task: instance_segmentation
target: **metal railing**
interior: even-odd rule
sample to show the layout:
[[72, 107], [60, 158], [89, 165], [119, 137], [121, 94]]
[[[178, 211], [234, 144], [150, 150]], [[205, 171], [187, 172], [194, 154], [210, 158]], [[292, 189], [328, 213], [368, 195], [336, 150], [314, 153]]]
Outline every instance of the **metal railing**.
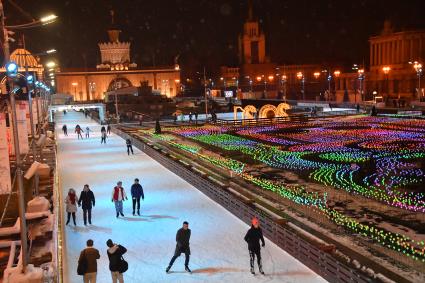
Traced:
[[113, 132], [125, 139], [130, 138], [135, 146], [154, 159], [169, 170], [185, 180], [240, 219], [249, 225], [251, 219], [255, 216], [259, 218], [262, 224], [264, 234], [273, 242], [292, 256], [300, 261], [315, 272], [330, 282], [357, 282], [361, 283], [370, 282], [375, 282], [376, 280], [367, 276], [362, 272], [355, 268], [349, 266], [342, 261], [337, 259], [330, 253], [326, 252], [300, 237], [294, 232], [265, 212], [260, 210], [251, 204], [245, 202], [238, 198], [233, 194], [224, 189], [210, 179], [201, 176], [194, 172], [190, 167], [173, 160], [141, 141], [116, 128], [112, 128]]

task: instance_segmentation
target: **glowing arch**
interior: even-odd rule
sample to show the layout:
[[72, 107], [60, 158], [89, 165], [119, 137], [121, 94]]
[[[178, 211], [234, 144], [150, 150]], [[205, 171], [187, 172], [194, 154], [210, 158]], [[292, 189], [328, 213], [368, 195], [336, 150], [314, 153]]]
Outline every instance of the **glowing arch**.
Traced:
[[259, 118], [273, 118], [277, 116], [277, 110], [276, 106], [269, 104], [265, 104], [267, 105], [262, 106], [259, 111]]
[[242, 111], [242, 119], [244, 119], [244, 109], [240, 106], [234, 106], [234, 120], [237, 120], [237, 114], [238, 110]]
[[108, 92], [111, 91], [118, 89], [129, 87], [132, 87], [132, 83], [128, 79], [123, 77], [119, 77], [114, 79], [110, 82], [107, 90]]
[[247, 119], [251, 119], [255, 118], [254, 116], [257, 111], [256, 107], [252, 105], [249, 105], [245, 106], [245, 107], [243, 111], [244, 113], [244, 114], [245, 117], [243, 118]]
[[281, 103], [277, 106], [276, 115], [279, 117], [287, 117], [288, 115], [286, 111], [287, 110], [291, 109], [290, 105], [286, 103]]

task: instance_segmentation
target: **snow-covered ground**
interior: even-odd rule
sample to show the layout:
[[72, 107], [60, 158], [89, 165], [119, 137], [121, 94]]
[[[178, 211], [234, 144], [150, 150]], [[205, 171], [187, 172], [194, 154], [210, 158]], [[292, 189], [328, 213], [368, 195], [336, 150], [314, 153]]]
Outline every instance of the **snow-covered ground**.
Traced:
[[[93, 225], [84, 226], [80, 207], [77, 213], [77, 226], [65, 226], [65, 282], [82, 282], [82, 277], [76, 274], [77, 262], [80, 251], [85, 247], [87, 239], [93, 239], [95, 247], [100, 251], [101, 257], [98, 263], [98, 271], [97, 282], [111, 282], [106, 251], [106, 242], [109, 238], [129, 249], [124, 258], [129, 262], [129, 269], [124, 275], [125, 283], [138, 282], [326, 282], [322, 278], [272, 243], [266, 239], [266, 247], [262, 250], [263, 264], [266, 276], [258, 275], [258, 269], [255, 277], [249, 273], [249, 257], [246, 244], [243, 239], [248, 226], [186, 182], [140, 151], [135, 148], [135, 155], [127, 156], [125, 141], [113, 133], [107, 140], [107, 144], [100, 144], [100, 126], [90, 119], [79, 113], [70, 111], [65, 115], [56, 112], [56, 121], [58, 144], [58, 164], [60, 184], [65, 197], [69, 188], [75, 188], [79, 196], [84, 184], [89, 184], [96, 197], [96, 205], [93, 211]], [[124, 217], [116, 219], [114, 206], [111, 200], [111, 192], [116, 182], [121, 180], [128, 193], [135, 177], [139, 178], [145, 193], [145, 201], [141, 203], [141, 217], [132, 216], [131, 200], [124, 202]], [[192, 230], [190, 267], [194, 273], [190, 274], [183, 272], [184, 254], [177, 260], [172, 269], [173, 273], [166, 274], [165, 269], [174, 252], [175, 244], [175, 234], [184, 220], [188, 221]], [[93, 130], [90, 139], [78, 140], [73, 130], [77, 123], [85, 130], [87, 125]], [[65, 137], [60, 129], [67, 123], [69, 136]]]

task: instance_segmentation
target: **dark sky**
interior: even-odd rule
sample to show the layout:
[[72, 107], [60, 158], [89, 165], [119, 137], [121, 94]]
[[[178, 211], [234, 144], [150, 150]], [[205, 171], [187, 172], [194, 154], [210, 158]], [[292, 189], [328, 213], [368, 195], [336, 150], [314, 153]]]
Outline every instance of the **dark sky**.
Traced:
[[[180, 63], [184, 71], [189, 74], [202, 69], [204, 64], [211, 73], [215, 73], [220, 65], [237, 65], [237, 37], [241, 30], [243, 21], [247, 16], [247, 0], [94, 0], [33, 0], [13, 0], [36, 18], [53, 11], [60, 19], [54, 24], [26, 32], [27, 48], [34, 53], [53, 47], [59, 51], [56, 57], [62, 68], [79, 67], [94, 67], [100, 59], [97, 43], [107, 40], [106, 30], [110, 24], [109, 10], [115, 9], [116, 19], [123, 32], [120, 40], [132, 42], [132, 60], [140, 66], [171, 65], [175, 56], [180, 53]], [[294, 0], [290, 1], [278, 0], [254, 0], [254, 14], [260, 21], [266, 36], [268, 52], [274, 62], [290, 64], [295, 63], [350, 64], [368, 61], [368, 37], [381, 31], [384, 19], [391, 19], [396, 30], [425, 28], [425, 0], [334, 0]], [[7, 2], [3, 0], [8, 23], [24, 23], [29, 21]]]

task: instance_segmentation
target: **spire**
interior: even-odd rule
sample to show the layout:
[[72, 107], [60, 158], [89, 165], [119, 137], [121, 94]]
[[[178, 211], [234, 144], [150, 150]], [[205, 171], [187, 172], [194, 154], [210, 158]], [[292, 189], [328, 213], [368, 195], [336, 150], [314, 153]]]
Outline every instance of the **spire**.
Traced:
[[253, 19], [253, 5], [252, 0], [248, 0], [248, 21], [252, 21]]
[[110, 10], [111, 22], [111, 26], [108, 31], [108, 34], [110, 42], [119, 42], [119, 35], [121, 31], [115, 24], [115, 20], [114, 16], [115, 16], [114, 10]]

